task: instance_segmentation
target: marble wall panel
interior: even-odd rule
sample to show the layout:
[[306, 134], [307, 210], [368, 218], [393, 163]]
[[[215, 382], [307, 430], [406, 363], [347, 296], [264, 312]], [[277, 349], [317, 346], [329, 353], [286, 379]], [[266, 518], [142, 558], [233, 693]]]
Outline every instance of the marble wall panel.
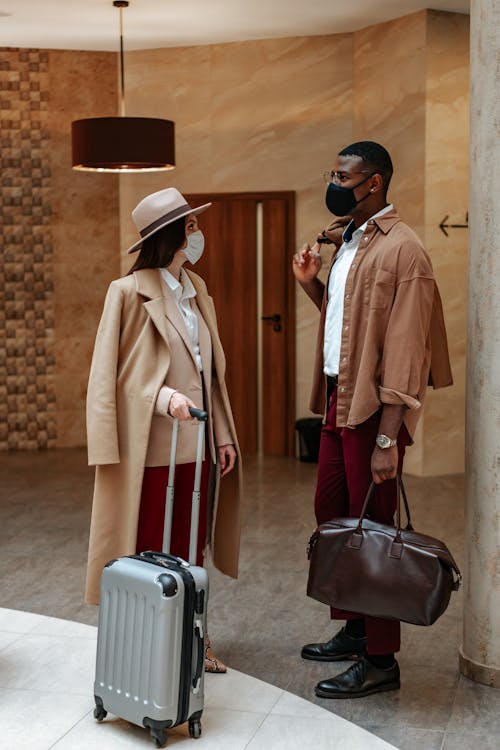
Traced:
[[447, 215], [447, 224], [465, 224], [468, 206], [469, 139], [469, 16], [428, 10], [426, 18], [427, 41], [426, 48], [425, 223], [425, 244], [432, 260], [443, 301], [454, 380], [453, 387], [434, 392], [430, 389], [424, 415], [424, 447], [422, 473], [429, 474], [462, 472], [464, 468], [466, 300], [468, 230], [461, 228], [447, 228], [448, 238], [439, 227]]

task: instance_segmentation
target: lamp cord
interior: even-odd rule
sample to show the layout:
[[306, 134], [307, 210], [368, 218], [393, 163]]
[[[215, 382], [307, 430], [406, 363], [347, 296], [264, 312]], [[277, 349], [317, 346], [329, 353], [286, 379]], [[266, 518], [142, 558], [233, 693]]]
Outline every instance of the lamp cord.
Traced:
[[119, 8], [120, 39], [120, 81], [121, 85], [120, 96], [120, 115], [125, 118], [125, 90], [124, 67], [124, 56], [123, 33], [123, 8], [128, 7], [129, 3], [127, 0], [114, 0], [113, 6]]

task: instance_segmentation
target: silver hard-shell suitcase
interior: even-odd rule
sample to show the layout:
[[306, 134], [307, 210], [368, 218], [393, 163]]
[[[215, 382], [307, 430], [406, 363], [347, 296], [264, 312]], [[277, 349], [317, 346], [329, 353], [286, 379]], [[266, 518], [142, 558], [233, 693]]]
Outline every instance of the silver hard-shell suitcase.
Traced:
[[205, 569], [195, 565], [197, 545], [204, 429], [207, 415], [203, 410], [190, 409], [191, 415], [199, 420], [197, 457], [192, 506], [189, 563], [169, 554], [174, 492], [175, 457], [179, 422], [174, 421], [167, 492], [163, 544], [163, 552], [146, 552], [110, 561], [104, 568], [101, 579], [101, 601], [99, 615], [95, 680], [94, 684], [95, 704], [94, 716], [100, 722], [110, 712], [135, 724], [148, 728], [158, 748], [166, 744], [166, 729], [188, 721], [190, 735], [196, 738], [201, 735], [201, 718], [204, 702], [204, 640], [208, 593], [208, 577]]

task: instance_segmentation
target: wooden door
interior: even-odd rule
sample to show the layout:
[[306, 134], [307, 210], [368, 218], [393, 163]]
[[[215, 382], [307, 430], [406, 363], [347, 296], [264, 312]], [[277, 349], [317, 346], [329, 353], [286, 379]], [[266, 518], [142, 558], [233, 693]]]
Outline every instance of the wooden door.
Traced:
[[206, 239], [205, 252], [195, 269], [204, 279], [215, 303], [219, 328], [227, 362], [227, 382], [242, 452], [249, 454], [261, 452], [265, 455], [294, 455], [295, 389], [295, 318], [294, 281], [291, 269], [291, 258], [295, 244], [294, 229], [294, 193], [190, 194], [185, 196], [193, 207], [212, 200], [213, 206], [198, 218]]

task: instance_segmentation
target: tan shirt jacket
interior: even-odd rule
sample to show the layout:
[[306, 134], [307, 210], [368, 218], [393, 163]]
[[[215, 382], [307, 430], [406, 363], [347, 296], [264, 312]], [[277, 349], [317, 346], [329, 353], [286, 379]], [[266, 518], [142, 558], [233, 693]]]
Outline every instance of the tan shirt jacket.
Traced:
[[[337, 426], [353, 428], [367, 419], [384, 404], [403, 404], [408, 407], [404, 421], [409, 433], [413, 436], [428, 382], [436, 388], [452, 385], [452, 379], [442, 306], [430, 259], [416, 234], [403, 223], [394, 209], [382, 216], [369, 221], [348, 274], [345, 289], [338, 390]], [[310, 409], [316, 413], [324, 413], [326, 402], [325, 378], [323, 372], [323, 347], [326, 305], [326, 285], [321, 308]]]

